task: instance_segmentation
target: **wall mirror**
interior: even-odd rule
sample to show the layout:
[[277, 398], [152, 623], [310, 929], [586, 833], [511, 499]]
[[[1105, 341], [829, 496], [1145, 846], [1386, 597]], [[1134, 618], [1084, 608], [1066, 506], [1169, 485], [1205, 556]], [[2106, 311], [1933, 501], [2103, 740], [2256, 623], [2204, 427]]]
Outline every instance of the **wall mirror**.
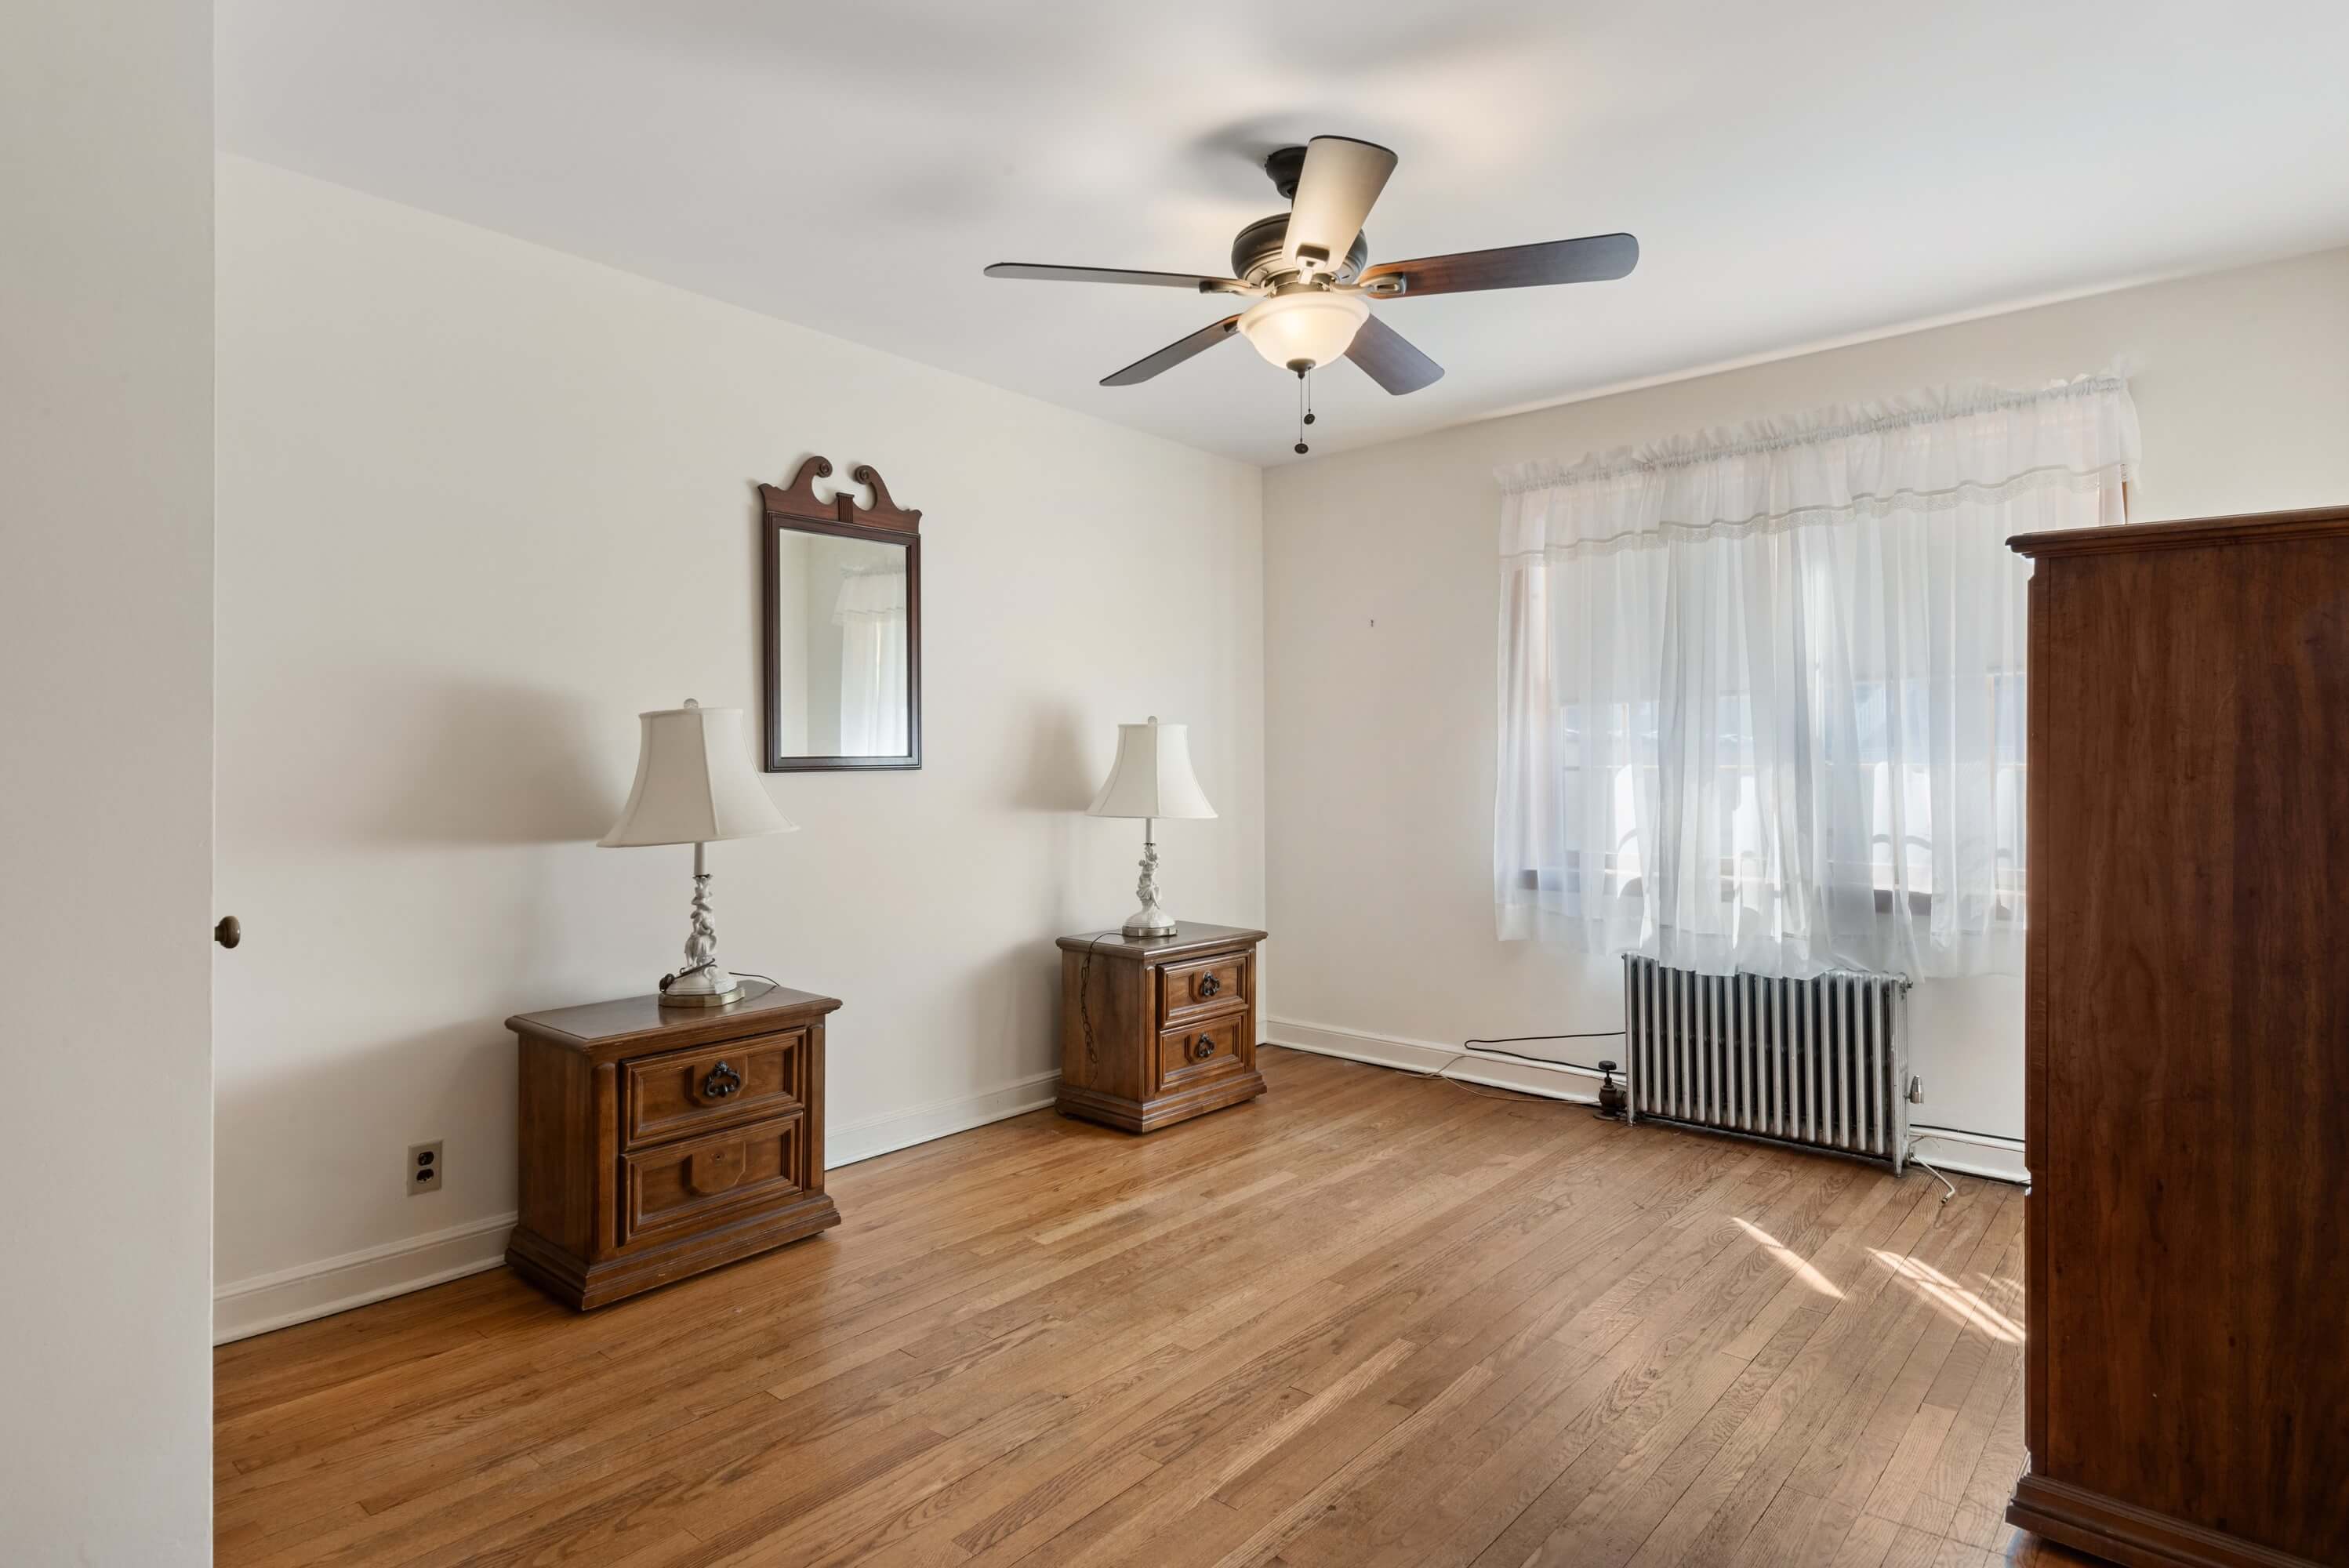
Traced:
[[820, 499], [814, 486], [834, 471], [828, 459], [810, 457], [787, 488], [762, 484], [763, 576], [764, 768], [768, 771], [918, 768], [921, 764], [920, 511], [896, 507], [874, 468], [858, 466], [851, 479], [871, 490], [872, 505], [859, 505], [854, 485]]

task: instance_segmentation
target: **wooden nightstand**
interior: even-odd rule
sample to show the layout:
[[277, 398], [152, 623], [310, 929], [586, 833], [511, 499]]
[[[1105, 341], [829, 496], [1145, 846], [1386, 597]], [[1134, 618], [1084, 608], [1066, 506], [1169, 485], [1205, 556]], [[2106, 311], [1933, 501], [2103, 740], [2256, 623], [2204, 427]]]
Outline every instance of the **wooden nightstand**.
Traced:
[[1179, 922], [1174, 937], [1130, 939], [1114, 931], [1058, 939], [1063, 952], [1062, 1078], [1056, 1106], [1062, 1113], [1135, 1132], [1144, 1132], [1261, 1095], [1267, 1087], [1257, 1067], [1256, 949], [1265, 932]]
[[588, 1309], [784, 1244], [840, 1222], [839, 1212], [823, 1189], [823, 1018], [842, 1005], [834, 999], [771, 985], [724, 1007], [662, 1009], [650, 995], [513, 1016], [506, 1024], [520, 1038], [520, 1215], [506, 1258], [515, 1270], [573, 1307]]

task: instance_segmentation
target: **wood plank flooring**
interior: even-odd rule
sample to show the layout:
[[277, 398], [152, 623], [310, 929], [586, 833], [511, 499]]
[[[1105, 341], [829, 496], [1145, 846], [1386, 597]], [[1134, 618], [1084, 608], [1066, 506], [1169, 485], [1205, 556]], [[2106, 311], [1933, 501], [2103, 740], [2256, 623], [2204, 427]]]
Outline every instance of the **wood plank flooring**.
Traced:
[[1621, 1128], [1565, 1103], [1508, 1099], [1340, 1060], [1267, 1048], [1265, 1099], [1139, 1139], [1038, 1112], [833, 1173], [845, 1223], [823, 1237], [584, 1317], [554, 1305], [502, 1270], [221, 1348], [216, 1357], [216, 1559], [225, 1566], [588, 1563], [620, 1568], [833, 1563], [1320, 1565], [1829, 1565], [1833, 1568], [1956, 1568], [2090, 1562], [2004, 1526], [2000, 1513], [2020, 1465], [2020, 1191], [1961, 1177], [1949, 1203], [1932, 1179], [1658, 1127]]

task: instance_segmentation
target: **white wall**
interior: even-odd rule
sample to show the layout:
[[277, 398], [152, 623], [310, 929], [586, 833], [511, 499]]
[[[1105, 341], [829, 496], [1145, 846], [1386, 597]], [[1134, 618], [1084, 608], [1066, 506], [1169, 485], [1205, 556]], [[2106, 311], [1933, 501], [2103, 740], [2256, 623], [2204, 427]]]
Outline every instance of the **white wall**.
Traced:
[[[1185, 718], [1219, 819], [1162, 830], [1171, 900], [1184, 916], [1239, 924], [1262, 917], [1262, 563], [1257, 471], [573, 258], [254, 163], [220, 164], [220, 890], [249, 934], [219, 993], [219, 1327], [233, 1333], [496, 1257], [514, 1203], [512, 1012], [640, 993], [677, 961], [686, 928], [689, 851], [594, 849], [626, 794], [643, 707], [758, 703], [757, 481], [786, 482], [807, 452], [877, 467], [899, 503], [924, 510], [925, 766], [920, 771], [771, 776], [771, 794], [802, 832], [711, 848], [721, 958], [845, 1000], [830, 1030], [829, 1132], [835, 1162], [1043, 1099], [1056, 1062], [1057, 936], [1126, 915], [1142, 827], [1081, 815], [1112, 752], [1116, 721]], [[406, 1195], [406, 1145], [447, 1140], [446, 1189]]]
[[0, 15], [0, 1146], [8, 1153], [0, 1315], [0, 1563], [170, 1567], [209, 1561], [211, 1499], [209, 1308], [212, 713], [212, 8], [136, 0], [117, 5], [9, 5]]
[[[1454, 1044], [1466, 1037], [1616, 1029], [1622, 1021], [1619, 965], [1495, 937], [1489, 874], [1495, 744], [1497, 464], [1554, 458], [1977, 378], [2021, 387], [2132, 361], [2146, 455], [2133, 514], [2145, 521], [2349, 500], [2349, 251], [2097, 296], [1490, 421], [1268, 471], [1265, 492], [1269, 928], [1279, 940], [1281, 998], [1268, 1037], [1409, 1057], [1382, 1040]], [[2021, 984], [1992, 979], [1922, 984], [1911, 998], [1915, 1064], [1929, 1094], [1917, 1120], [2000, 1132], [2021, 1132]], [[1592, 1061], [1610, 1041], [1519, 1047]], [[1942, 1144], [1940, 1153], [2018, 1170], [2006, 1157]]]

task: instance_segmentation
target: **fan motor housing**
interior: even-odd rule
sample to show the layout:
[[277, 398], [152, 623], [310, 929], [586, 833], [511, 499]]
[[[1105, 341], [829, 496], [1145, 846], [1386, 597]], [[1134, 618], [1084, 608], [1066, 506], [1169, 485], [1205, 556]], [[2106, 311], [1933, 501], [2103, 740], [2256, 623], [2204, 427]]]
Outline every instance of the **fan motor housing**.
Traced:
[[[1285, 211], [1258, 220], [1241, 230], [1232, 244], [1231, 262], [1233, 274], [1252, 285], [1265, 286], [1294, 271], [1284, 256], [1284, 245], [1289, 217]], [[1350, 283], [1358, 276], [1368, 260], [1367, 234], [1358, 233], [1350, 249], [1330, 274], [1332, 282]]]

